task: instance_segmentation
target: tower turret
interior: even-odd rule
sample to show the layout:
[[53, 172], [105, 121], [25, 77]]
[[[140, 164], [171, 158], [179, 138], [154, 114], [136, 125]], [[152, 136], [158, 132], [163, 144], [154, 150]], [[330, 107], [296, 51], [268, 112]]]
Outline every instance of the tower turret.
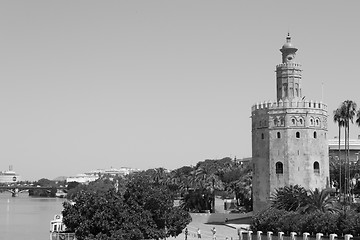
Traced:
[[291, 37], [289, 33], [286, 38], [286, 42], [280, 50], [282, 53], [282, 64], [277, 65], [276, 69], [277, 87], [277, 101], [281, 100], [283, 101], [286, 99], [290, 100], [290, 101], [294, 99], [297, 100], [302, 98], [301, 81], [301, 71], [302, 73], [301, 65], [295, 62], [297, 48], [292, 45], [291, 41]]

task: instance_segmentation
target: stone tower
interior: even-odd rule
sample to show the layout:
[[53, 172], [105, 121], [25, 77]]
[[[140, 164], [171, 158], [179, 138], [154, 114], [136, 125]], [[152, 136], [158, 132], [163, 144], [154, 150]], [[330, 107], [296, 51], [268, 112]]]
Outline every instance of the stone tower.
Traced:
[[313, 190], [317, 188], [320, 190], [327, 187], [329, 182], [329, 167], [327, 137], [327, 107], [324, 103], [305, 99], [301, 86], [301, 65], [296, 62], [296, 53], [298, 49], [293, 46], [289, 33], [286, 42], [280, 50], [282, 54], [282, 63], [276, 66], [276, 84], [277, 100], [273, 102], [264, 102], [256, 104], [252, 107], [252, 149], [253, 171], [253, 206], [255, 213], [269, 205], [269, 199], [275, 189], [286, 186], [299, 184], [307, 189]]

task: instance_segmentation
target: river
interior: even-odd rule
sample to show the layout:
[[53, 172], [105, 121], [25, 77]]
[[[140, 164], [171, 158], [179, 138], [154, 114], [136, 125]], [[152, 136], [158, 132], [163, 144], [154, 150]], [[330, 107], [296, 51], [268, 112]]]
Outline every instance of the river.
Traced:
[[10, 192], [0, 193], [0, 240], [49, 240], [49, 225], [55, 214], [60, 214], [63, 208], [62, 205], [65, 199], [53, 198], [29, 197], [27, 193], [21, 193], [16, 197], [12, 197]]

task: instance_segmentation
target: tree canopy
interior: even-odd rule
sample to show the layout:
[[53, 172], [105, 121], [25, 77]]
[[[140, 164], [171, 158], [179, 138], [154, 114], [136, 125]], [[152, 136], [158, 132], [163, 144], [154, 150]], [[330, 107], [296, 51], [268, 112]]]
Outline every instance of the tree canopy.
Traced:
[[[152, 183], [150, 182], [148, 177], [143, 175], [135, 175], [126, 183], [124, 191], [120, 191], [114, 187], [106, 189], [96, 188], [90, 188], [81, 190], [75, 193], [74, 199], [75, 205], [65, 201], [63, 211], [64, 221], [68, 231], [75, 232], [77, 239], [82, 240], [93, 240], [98, 239], [102, 240], [129, 239], [157, 239], [166, 237], [179, 235], [184, 228], [191, 220], [190, 214], [173, 205], [173, 198], [171, 193], [166, 186]], [[99, 186], [99, 181], [96, 186]]]

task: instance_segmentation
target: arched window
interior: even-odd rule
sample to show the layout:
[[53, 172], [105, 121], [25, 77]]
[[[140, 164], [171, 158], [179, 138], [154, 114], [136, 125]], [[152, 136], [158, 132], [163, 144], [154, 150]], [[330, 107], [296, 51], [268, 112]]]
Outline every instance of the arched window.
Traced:
[[317, 138], [317, 133], [318, 132], [314, 131], [313, 136], [315, 138]]
[[320, 169], [319, 162], [315, 161], [313, 165], [314, 169], [314, 173], [320, 173]]
[[319, 119], [316, 119], [316, 125], [319, 125]]
[[287, 83], [284, 83], [283, 86], [283, 95], [284, 97], [288, 97], [288, 87]]
[[310, 121], [310, 125], [313, 125], [314, 123], [314, 121], [311, 117]]
[[277, 132], [277, 138], [281, 138], [281, 133], [279, 132]]
[[264, 133], [261, 134], [261, 139], [264, 139]]
[[295, 125], [295, 119], [291, 119], [292, 124]]
[[301, 126], [303, 123], [303, 119], [300, 118], [299, 121]]
[[279, 162], [276, 162], [276, 166], [275, 164], [276, 170], [276, 174], [283, 174], [283, 163]]
[[296, 138], [300, 138], [300, 132], [296, 132]]

